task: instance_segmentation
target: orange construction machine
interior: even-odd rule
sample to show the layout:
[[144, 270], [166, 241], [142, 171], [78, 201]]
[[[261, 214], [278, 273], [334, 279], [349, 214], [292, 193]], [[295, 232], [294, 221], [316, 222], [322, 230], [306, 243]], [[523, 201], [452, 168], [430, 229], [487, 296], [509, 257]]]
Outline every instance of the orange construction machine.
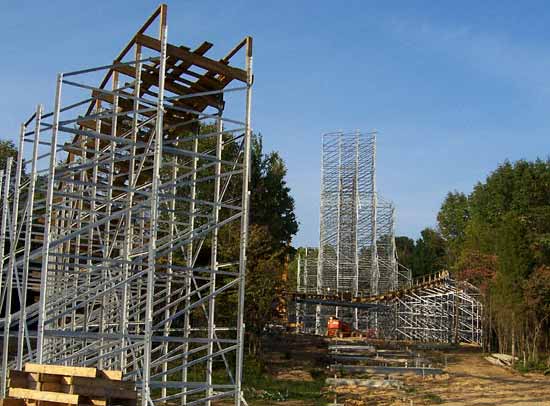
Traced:
[[346, 337], [351, 337], [353, 332], [351, 325], [347, 323], [342, 321], [335, 317], [330, 317], [327, 324], [327, 336], [332, 337], [337, 337], [341, 338]]

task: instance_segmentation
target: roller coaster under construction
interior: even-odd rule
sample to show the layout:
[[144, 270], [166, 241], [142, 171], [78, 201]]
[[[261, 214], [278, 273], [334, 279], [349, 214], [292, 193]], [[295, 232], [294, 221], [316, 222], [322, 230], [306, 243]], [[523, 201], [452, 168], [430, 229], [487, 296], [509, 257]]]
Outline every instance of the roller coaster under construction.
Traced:
[[[208, 405], [219, 400], [245, 404], [242, 389], [246, 252], [248, 235], [250, 163], [251, 159], [252, 37], [246, 37], [223, 56], [206, 56], [214, 44], [204, 42], [194, 49], [168, 42], [167, 5], [161, 5], [135, 34], [111, 64], [58, 74], [52, 111], [45, 111], [41, 103], [20, 127], [17, 159], [10, 158], [0, 170], [0, 326], [3, 332], [0, 378], [0, 398], [6, 398], [8, 369], [21, 369], [25, 362], [122, 370], [125, 380], [135, 381], [141, 405]], [[472, 286], [452, 280], [446, 272], [423, 281], [412, 281], [408, 270], [399, 268], [395, 252], [393, 205], [376, 196], [376, 134], [337, 133], [324, 136], [321, 205], [321, 247], [306, 250], [299, 260], [298, 291], [293, 295], [302, 330], [321, 334], [329, 314], [351, 319], [357, 328], [375, 328], [379, 337], [445, 341], [481, 342], [481, 308]], [[235, 244], [232, 250], [217, 249], [225, 236]]]
[[396, 253], [394, 230], [394, 209], [392, 204], [378, 197], [376, 189], [376, 133], [362, 133], [358, 131], [349, 133], [340, 132], [323, 135], [321, 183], [320, 247], [299, 250], [297, 265], [297, 291], [291, 295], [294, 304], [296, 325], [300, 332], [325, 334], [328, 318], [335, 316], [351, 324], [356, 330], [367, 331], [379, 338], [444, 342], [463, 342], [483, 344], [482, 309], [477, 288], [465, 281], [456, 281], [445, 271], [413, 281], [410, 270], [400, 265]]

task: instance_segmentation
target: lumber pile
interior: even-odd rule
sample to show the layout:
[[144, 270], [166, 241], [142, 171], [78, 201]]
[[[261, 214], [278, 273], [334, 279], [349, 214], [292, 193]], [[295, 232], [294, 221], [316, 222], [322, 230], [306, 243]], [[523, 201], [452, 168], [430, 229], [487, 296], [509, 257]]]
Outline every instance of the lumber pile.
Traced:
[[516, 357], [512, 357], [511, 355], [505, 354], [495, 353], [493, 353], [488, 356], [484, 358], [492, 364], [497, 366], [508, 367], [508, 368], [513, 366], [514, 362], [515, 362], [519, 359]]
[[9, 387], [8, 398], [4, 399], [0, 406], [59, 406], [59, 404], [70, 405], [105, 406], [119, 405], [124, 406], [135, 406], [137, 402], [137, 393], [132, 382], [122, 382], [122, 372], [101, 370], [94, 368], [26, 363], [23, 371], [11, 370], [9, 374]]

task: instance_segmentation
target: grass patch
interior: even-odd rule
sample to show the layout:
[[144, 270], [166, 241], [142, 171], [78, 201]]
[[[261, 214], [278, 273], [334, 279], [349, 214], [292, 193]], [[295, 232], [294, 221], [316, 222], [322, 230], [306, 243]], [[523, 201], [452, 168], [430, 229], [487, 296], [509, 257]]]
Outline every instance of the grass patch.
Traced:
[[245, 396], [251, 405], [261, 405], [266, 404], [265, 401], [280, 402], [290, 400], [306, 400], [316, 405], [321, 405], [326, 403], [325, 395], [321, 391], [325, 384], [325, 375], [322, 371], [316, 370], [312, 372], [313, 381], [276, 380], [266, 370], [261, 361], [251, 359], [247, 359], [245, 364], [244, 377], [243, 381], [244, 385]]
[[439, 404], [443, 403], [443, 399], [439, 396], [435, 394], [431, 393], [427, 393], [423, 395], [424, 399], [431, 404]]
[[546, 374], [546, 371], [550, 371], [546, 362], [542, 361], [527, 361], [524, 365], [524, 361], [519, 361], [514, 364], [514, 369], [522, 373], [535, 372], [542, 372]]

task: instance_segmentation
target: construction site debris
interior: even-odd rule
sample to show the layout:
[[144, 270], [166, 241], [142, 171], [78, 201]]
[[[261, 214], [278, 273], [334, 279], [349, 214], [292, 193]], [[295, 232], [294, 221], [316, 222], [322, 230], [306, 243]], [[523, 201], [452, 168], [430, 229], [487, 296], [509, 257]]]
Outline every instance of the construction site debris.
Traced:
[[518, 360], [518, 358], [507, 354], [498, 353], [494, 353], [487, 356], [486, 355], [485, 359], [494, 365], [505, 367], [512, 367], [514, 363], [514, 362]]
[[426, 375], [439, 375], [444, 373], [442, 369], [438, 368], [424, 367], [401, 367], [379, 366], [348, 365], [340, 364], [334, 364], [330, 366], [331, 371], [352, 372], [359, 372], [377, 374], [396, 374], [400, 375], [407, 374], [413, 374], [425, 376]]
[[374, 388], [395, 388], [399, 389], [402, 388], [403, 384], [400, 380], [380, 379], [357, 379], [335, 378], [327, 378], [325, 382], [329, 385], [334, 386], [362, 386]]

